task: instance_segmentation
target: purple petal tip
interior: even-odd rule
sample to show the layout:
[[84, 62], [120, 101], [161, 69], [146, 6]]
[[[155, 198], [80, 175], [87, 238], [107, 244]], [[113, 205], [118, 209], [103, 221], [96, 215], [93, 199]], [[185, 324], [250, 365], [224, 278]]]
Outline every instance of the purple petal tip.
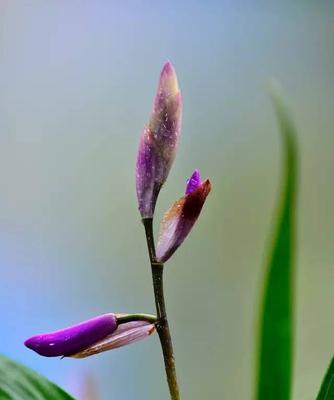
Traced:
[[191, 176], [187, 181], [185, 193], [186, 195], [191, 193], [199, 187], [201, 183], [201, 179], [199, 171], [196, 168], [192, 174]]

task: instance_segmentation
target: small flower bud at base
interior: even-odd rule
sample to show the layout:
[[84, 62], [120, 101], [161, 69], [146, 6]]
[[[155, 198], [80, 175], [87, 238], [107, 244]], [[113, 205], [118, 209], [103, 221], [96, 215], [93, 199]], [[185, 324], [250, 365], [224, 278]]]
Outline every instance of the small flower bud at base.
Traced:
[[42, 334], [31, 337], [24, 342], [25, 346], [43, 356], [49, 357], [66, 356], [79, 352], [109, 335], [117, 329], [116, 314], [105, 314], [69, 327], [49, 333]]

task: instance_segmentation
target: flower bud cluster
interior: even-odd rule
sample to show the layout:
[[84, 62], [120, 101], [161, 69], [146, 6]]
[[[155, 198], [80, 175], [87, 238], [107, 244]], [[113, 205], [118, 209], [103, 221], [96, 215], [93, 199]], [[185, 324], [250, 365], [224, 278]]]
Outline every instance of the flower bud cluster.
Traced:
[[[152, 219], [160, 190], [167, 178], [176, 154], [180, 134], [182, 114], [182, 99], [175, 71], [171, 63], [167, 62], [162, 69], [152, 111], [149, 120], [142, 133], [139, 144], [136, 167], [136, 187], [139, 211], [143, 219]], [[50, 357], [67, 357], [82, 358], [130, 344], [150, 336], [156, 329], [156, 317], [143, 314], [130, 314], [126, 315], [108, 313], [54, 332], [36, 335], [26, 340], [24, 345], [43, 356]], [[165, 263], [183, 242], [193, 227], [201, 211], [207, 196], [212, 188], [209, 180], [201, 181], [199, 173], [196, 169], [186, 183], [185, 195], [175, 202], [165, 214], [161, 223], [159, 238], [156, 251], [156, 263]]]

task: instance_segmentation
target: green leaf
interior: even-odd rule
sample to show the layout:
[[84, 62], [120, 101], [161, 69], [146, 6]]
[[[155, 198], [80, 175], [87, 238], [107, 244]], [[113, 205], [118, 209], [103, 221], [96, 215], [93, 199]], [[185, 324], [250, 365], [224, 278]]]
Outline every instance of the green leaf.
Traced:
[[333, 357], [327, 371], [321, 386], [320, 391], [316, 399], [317, 400], [334, 400], [334, 357]]
[[276, 216], [274, 233], [270, 248], [265, 277], [261, 311], [258, 350], [257, 389], [257, 400], [289, 400], [291, 395], [293, 336], [293, 310], [294, 288], [293, 284], [294, 266], [295, 232], [296, 186], [296, 165], [297, 151], [295, 139], [296, 133], [294, 126], [287, 110], [277, 90], [272, 90], [272, 100], [278, 120], [283, 146], [283, 176], [280, 201]]
[[30, 369], [7, 358], [0, 355], [0, 399], [3, 400], [75, 400], [69, 395], [60, 388], [42, 376]]

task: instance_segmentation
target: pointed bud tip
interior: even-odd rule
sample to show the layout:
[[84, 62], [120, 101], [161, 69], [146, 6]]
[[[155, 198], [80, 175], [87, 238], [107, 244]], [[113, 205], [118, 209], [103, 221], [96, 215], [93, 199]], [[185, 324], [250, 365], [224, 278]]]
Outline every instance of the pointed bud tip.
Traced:
[[177, 77], [174, 67], [170, 61], [167, 61], [164, 65], [161, 72], [160, 77], [159, 87], [161, 92], [162, 92], [167, 96], [171, 96], [176, 95], [179, 91], [179, 89]]
[[24, 346], [25, 346], [30, 349], [33, 349], [34, 348], [34, 344], [35, 340], [32, 340], [35, 338], [33, 337], [30, 338], [25, 340], [24, 342]]
[[206, 180], [200, 183], [199, 185], [192, 194], [194, 197], [199, 199], [201, 198], [203, 202], [204, 202], [206, 198], [211, 191], [212, 185], [211, 187], [211, 183], [209, 179], [206, 179]]
[[175, 69], [173, 65], [170, 60], [168, 60], [164, 63], [161, 74], [175, 74]]
[[208, 192], [210, 192], [212, 187], [211, 183], [209, 179], [207, 179], [202, 183], [204, 191], [206, 195], [210, 193]]

